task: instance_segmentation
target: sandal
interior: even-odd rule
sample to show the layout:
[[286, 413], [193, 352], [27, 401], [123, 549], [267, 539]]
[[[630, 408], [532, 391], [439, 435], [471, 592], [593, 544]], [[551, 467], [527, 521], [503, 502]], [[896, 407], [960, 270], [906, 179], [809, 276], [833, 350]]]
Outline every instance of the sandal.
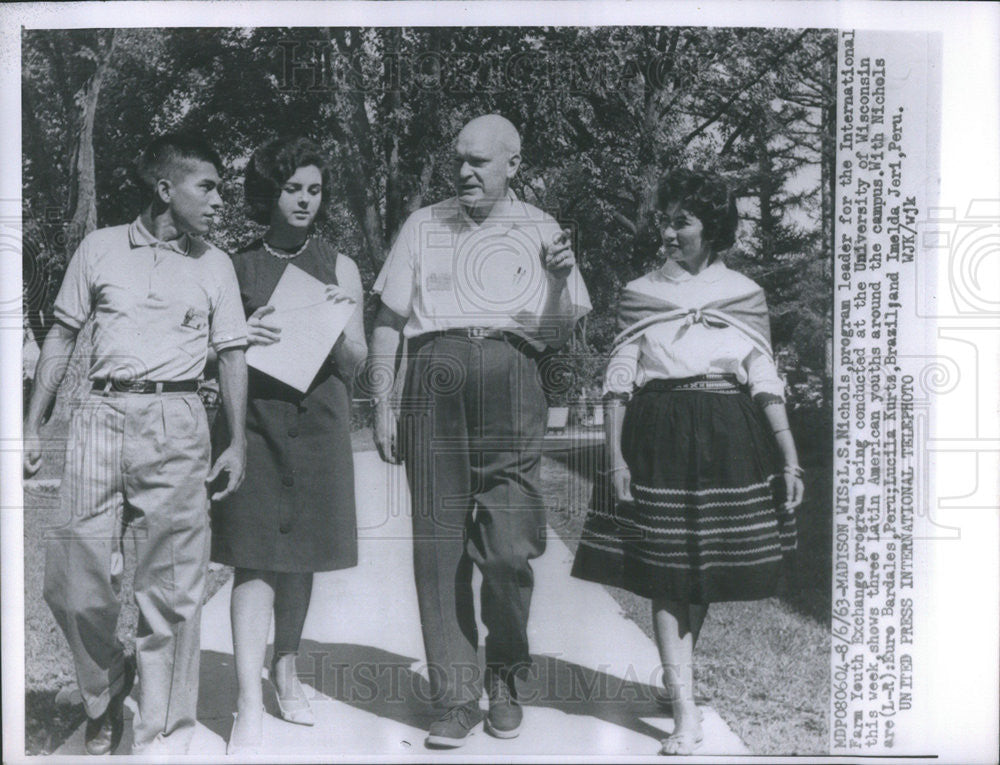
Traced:
[[696, 735], [685, 732], [683, 733], [671, 734], [661, 741], [660, 755], [673, 756], [679, 756], [692, 755], [700, 746], [703, 742], [703, 734]]

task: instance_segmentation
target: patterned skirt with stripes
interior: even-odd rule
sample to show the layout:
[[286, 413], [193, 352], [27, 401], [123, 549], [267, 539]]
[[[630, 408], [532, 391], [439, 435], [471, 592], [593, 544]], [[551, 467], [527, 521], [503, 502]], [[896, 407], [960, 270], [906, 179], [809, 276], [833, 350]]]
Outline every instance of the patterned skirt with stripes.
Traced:
[[639, 391], [628, 404], [623, 425], [622, 451], [631, 472], [633, 503], [614, 503], [606, 476], [598, 480], [573, 567], [573, 576], [624, 588], [642, 596], [699, 603], [758, 599], [774, 595], [783, 573], [791, 562], [796, 545], [795, 514], [784, 508], [783, 483], [776, 444], [764, 416], [745, 390], [730, 382], [695, 378], [679, 381], [652, 381]]

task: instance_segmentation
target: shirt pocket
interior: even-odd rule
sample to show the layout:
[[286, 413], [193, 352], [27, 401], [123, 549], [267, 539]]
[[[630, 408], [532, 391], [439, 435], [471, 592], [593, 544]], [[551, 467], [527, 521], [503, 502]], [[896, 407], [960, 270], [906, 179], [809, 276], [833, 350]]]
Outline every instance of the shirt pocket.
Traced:
[[187, 303], [181, 305], [180, 327], [182, 331], [189, 331], [201, 334], [208, 333], [209, 318], [208, 311], [203, 308], [198, 308]]

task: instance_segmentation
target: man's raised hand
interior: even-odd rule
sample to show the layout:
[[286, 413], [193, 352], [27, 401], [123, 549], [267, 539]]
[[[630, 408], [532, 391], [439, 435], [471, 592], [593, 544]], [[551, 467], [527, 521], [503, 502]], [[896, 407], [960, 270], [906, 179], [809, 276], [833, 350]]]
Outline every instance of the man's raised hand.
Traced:
[[543, 242], [542, 249], [543, 263], [548, 273], [556, 279], [562, 281], [566, 280], [576, 262], [571, 245], [571, 230], [567, 228], [562, 230], [548, 242]]

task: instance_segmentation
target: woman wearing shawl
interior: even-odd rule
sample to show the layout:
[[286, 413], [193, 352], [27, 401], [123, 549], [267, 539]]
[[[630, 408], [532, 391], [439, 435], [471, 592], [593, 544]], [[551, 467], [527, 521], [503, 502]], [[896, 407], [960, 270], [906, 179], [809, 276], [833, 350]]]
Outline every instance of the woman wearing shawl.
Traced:
[[651, 599], [655, 634], [674, 717], [674, 731], [662, 743], [661, 754], [691, 754], [703, 738], [693, 690], [692, 654], [710, 602], [759, 599], [775, 595], [777, 582], [797, 543], [793, 510], [803, 498], [802, 474], [783, 402], [784, 387], [773, 362], [766, 304], [762, 289], [750, 279], [728, 269], [718, 255], [734, 243], [737, 217], [734, 199], [722, 182], [707, 176], [681, 170], [661, 179], [655, 215], [663, 266], [627, 285], [619, 309], [621, 332], [614, 345], [605, 378], [607, 485], [612, 501], [594, 503], [574, 563], [573, 576], [621, 587]]

